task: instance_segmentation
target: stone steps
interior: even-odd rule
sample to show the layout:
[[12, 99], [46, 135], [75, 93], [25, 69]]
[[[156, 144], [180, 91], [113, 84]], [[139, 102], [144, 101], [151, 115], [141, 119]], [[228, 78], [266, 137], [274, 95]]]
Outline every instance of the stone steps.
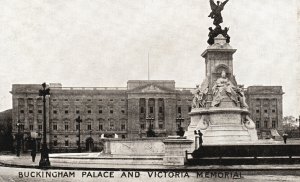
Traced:
[[152, 165], [163, 164], [163, 158], [161, 157], [157, 158], [153, 158], [149, 159], [145, 158], [95, 158], [91, 159], [83, 158], [72, 158], [74, 159], [68, 158], [50, 158], [52, 164], [53, 163], [72, 163], [76, 165], [77, 164], [87, 164], [85, 165], [92, 164], [100, 164], [98, 165], [105, 164], [124, 164], [148, 165]]

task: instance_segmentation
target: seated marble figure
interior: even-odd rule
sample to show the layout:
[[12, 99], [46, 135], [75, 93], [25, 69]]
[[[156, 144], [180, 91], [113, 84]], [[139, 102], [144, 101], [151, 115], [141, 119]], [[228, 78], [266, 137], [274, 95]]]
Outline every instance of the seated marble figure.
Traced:
[[238, 95], [236, 91], [237, 90], [235, 86], [233, 84], [226, 76], [226, 72], [223, 70], [221, 74], [221, 77], [217, 79], [215, 83], [212, 88], [213, 93], [213, 97], [212, 106], [214, 107], [218, 107], [223, 99], [228, 97], [237, 105], [239, 102]]

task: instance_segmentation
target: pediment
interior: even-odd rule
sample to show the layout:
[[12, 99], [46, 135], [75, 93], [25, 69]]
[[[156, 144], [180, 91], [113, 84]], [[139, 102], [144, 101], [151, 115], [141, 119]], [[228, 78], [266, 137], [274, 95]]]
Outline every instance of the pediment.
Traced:
[[175, 91], [164, 87], [153, 84], [149, 84], [147, 85], [146, 85], [132, 89], [133, 90], [129, 90], [129, 92], [134, 93], [171, 93]]

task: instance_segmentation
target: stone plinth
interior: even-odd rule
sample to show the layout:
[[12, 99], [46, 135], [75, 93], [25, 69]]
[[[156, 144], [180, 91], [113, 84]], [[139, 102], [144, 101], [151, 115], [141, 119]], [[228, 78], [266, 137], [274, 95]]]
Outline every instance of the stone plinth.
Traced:
[[165, 154], [163, 158], [164, 164], [165, 165], [184, 165], [185, 157], [185, 152], [187, 151], [191, 152], [192, 151], [191, 147], [194, 141], [186, 139], [182, 139], [178, 138], [180, 139], [166, 139], [162, 142], [165, 144]]
[[144, 155], [153, 156], [164, 155], [165, 151], [164, 143], [162, 142], [163, 138], [145, 138], [141, 139], [130, 139], [126, 140], [122, 139], [107, 139], [103, 140], [104, 142], [104, 153], [114, 155], [130, 155], [128, 156], [135, 155], [133, 156]]
[[249, 126], [245, 123], [243, 123], [243, 117], [248, 114], [248, 110], [236, 107], [232, 108], [208, 107], [210, 108], [197, 108], [192, 110], [190, 114], [191, 116], [191, 123], [186, 133], [187, 139], [195, 140], [194, 130], [200, 130], [203, 134], [203, 145], [227, 144], [230, 143], [250, 143], [257, 140], [257, 136], [255, 128]]

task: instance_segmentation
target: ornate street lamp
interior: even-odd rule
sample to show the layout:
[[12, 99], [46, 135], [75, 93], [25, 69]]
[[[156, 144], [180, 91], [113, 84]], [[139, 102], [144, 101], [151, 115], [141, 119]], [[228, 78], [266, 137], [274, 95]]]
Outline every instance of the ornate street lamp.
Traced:
[[43, 89], [39, 90], [39, 96], [43, 96], [43, 140], [41, 152], [41, 158], [39, 162], [39, 166], [42, 167], [46, 167], [50, 166], [49, 155], [49, 150], [47, 146], [46, 139], [46, 98], [44, 98], [48, 95], [50, 95], [50, 90], [48, 87], [46, 90], [46, 83], [43, 83], [42, 85]]
[[79, 154], [81, 151], [80, 140], [81, 142], [80, 137], [80, 124], [82, 121], [82, 120], [79, 115], [76, 119], [76, 121], [78, 124], [78, 132], [79, 130], [78, 135], [78, 150]]
[[20, 123], [20, 120], [18, 120], [18, 123], [16, 125], [18, 129], [17, 136], [16, 134], [17, 146], [17, 152], [16, 150], [17, 154], [18, 158], [20, 156], [21, 144], [21, 137], [20, 128], [22, 127], [23, 129], [24, 125], [25, 124]]
[[149, 121], [149, 125], [147, 133], [147, 137], [155, 137], [155, 132], [153, 131], [153, 127], [152, 122], [154, 121], [154, 117], [149, 117], [151, 116], [147, 117], [146, 116], [146, 121]]
[[184, 123], [184, 118], [181, 117], [181, 113], [179, 116], [179, 117], [176, 118], [176, 123], [178, 123], [179, 121], [178, 128], [178, 129], [176, 133], [178, 134], [176, 135], [182, 136], [180, 137], [184, 136], [185, 131], [184, 130], [182, 126], [181, 127], [182, 123], [183, 121]]

